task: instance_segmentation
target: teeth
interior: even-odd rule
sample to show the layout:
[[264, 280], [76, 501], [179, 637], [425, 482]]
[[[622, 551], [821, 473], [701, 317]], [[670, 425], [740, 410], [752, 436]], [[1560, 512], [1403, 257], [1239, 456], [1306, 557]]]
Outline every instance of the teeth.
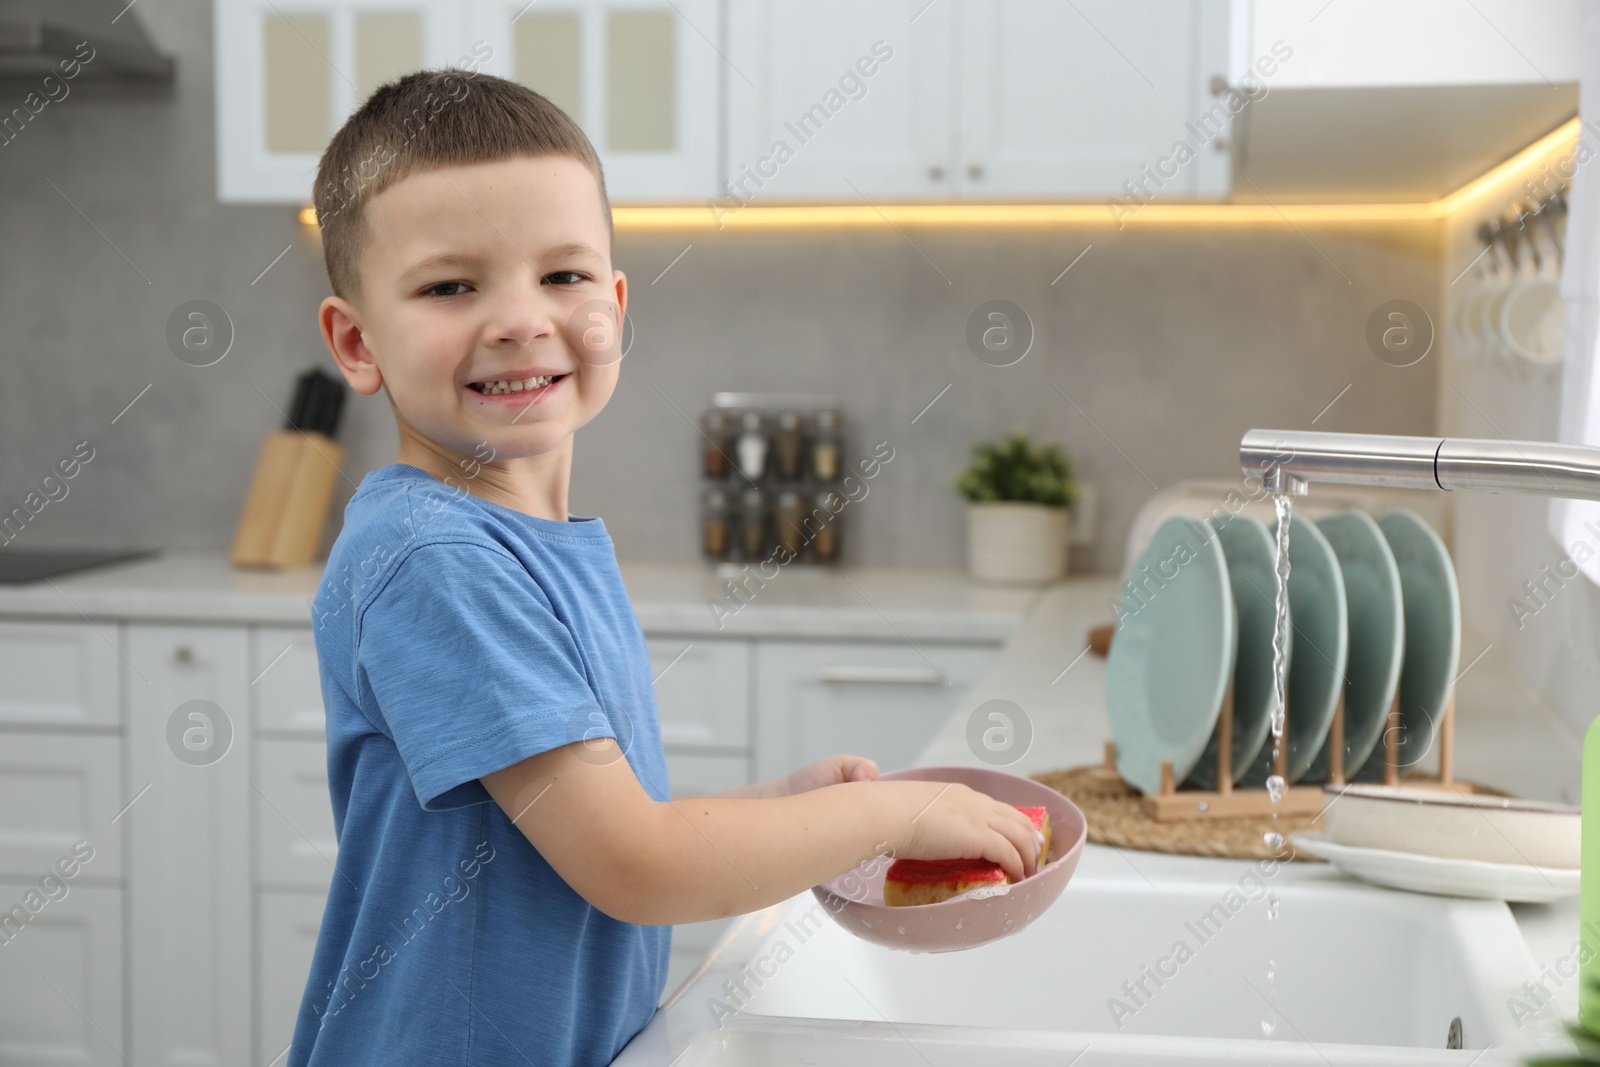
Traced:
[[489, 382], [472, 383], [470, 387], [486, 395], [495, 395], [527, 391], [548, 385], [553, 382], [556, 376], [537, 376], [520, 380], [501, 380]]

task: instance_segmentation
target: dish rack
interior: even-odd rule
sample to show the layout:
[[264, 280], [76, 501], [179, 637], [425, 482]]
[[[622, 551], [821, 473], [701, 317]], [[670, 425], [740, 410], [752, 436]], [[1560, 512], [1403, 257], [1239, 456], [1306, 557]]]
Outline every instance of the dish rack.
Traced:
[[[1287, 816], [1316, 816], [1324, 807], [1322, 784], [1287, 786], [1275, 804], [1265, 787], [1235, 788], [1231, 764], [1233, 716], [1233, 684], [1230, 680], [1220, 711], [1217, 728], [1216, 790], [1178, 790], [1170, 759], [1162, 762], [1160, 792], [1143, 796], [1141, 806], [1146, 815], [1163, 822], [1269, 816], [1275, 813]], [[1454, 789], [1454, 752], [1455, 688], [1452, 684], [1438, 725], [1439, 771], [1437, 778], [1406, 778], [1407, 787]], [[1388, 708], [1383, 738], [1383, 785], [1401, 785], [1399, 754], [1401, 726], [1398, 688]], [[1326, 743], [1329, 747], [1328, 785], [1346, 785], [1344, 762], [1344, 694], [1340, 692]], [[1274, 759], [1274, 774], [1287, 777], [1287, 744], [1280, 745]], [[1116, 742], [1105, 741], [1105, 768], [1116, 774]], [[1289, 711], [1287, 707], [1284, 732], [1287, 738]]]

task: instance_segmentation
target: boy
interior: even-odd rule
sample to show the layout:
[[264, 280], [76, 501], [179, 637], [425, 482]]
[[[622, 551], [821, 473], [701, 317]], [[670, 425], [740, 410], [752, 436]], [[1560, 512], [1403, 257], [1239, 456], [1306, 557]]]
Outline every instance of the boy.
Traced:
[[366, 474], [350, 502], [314, 604], [338, 858], [288, 1061], [290, 1066], [607, 1064], [649, 1019], [662, 993], [672, 924], [735, 915], [782, 901], [887, 849], [911, 858], [982, 857], [1001, 862], [1014, 879], [1034, 871], [1036, 838], [1021, 812], [962, 786], [878, 780], [871, 760], [836, 755], [775, 781], [700, 798], [670, 800], [648, 660], [602, 519], [567, 513], [573, 434], [602, 410], [619, 379], [616, 329], [627, 303], [626, 277], [612, 268], [610, 211], [595, 150], [568, 116], [533, 91], [492, 76], [441, 71], [412, 74], [379, 89], [334, 137], [320, 164], [315, 193], [332, 295], [318, 312], [323, 337], [347, 382], [363, 396], [384, 390], [398, 424], [398, 462]]

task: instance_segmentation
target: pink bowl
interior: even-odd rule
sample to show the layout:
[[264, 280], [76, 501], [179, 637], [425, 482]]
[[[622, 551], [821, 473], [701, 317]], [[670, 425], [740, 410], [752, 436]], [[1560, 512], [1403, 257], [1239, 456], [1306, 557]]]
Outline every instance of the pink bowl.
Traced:
[[912, 768], [880, 774], [879, 780], [956, 782], [1015, 806], [1045, 806], [1052, 826], [1051, 850], [1046, 863], [1032, 876], [986, 895], [967, 896], [927, 905], [889, 907], [883, 903], [883, 880], [890, 862], [883, 859], [871, 860], [811, 890], [837, 923], [860, 938], [891, 948], [922, 952], [939, 952], [971, 948], [1009, 936], [1027, 927], [1057, 899], [1077, 867], [1086, 838], [1087, 822], [1077, 806], [1053, 789], [1032, 780], [993, 769], [958, 766]]

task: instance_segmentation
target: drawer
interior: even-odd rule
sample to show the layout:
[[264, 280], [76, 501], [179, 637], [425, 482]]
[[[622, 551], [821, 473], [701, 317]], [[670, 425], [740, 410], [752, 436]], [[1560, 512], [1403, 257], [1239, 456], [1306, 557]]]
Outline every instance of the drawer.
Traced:
[[0, 724], [117, 728], [121, 722], [119, 702], [120, 655], [113, 642], [120, 640], [116, 623], [0, 622], [0, 678], [6, 681], [0, 689]]
[[34, 880], [52, 868], [80, 842], [87, 841], [94, 851], [76, 877], [103, 880], [122, 878], [122, 823], [110, 822], [133, 797], [123, 795], [121, 765], [121, 739], [115, 736], [10, 734], [0, 735], [0, 876]]
[[338, 849], [328, 788], [325, 745], [318, 741], [263, 738], [257, 744], [258, 767], [255, 818], [257, 834], [256, 881], [263, 886], [286, 886], [326, 891], [332, 877]]
[[750, 740], [749, 641], [694, 637], [654, 636], [646, 639], [653, 676], [663, 744], [737, 750], [747, 749]]
[[257, 1037], [256, 1064], [260, 1067], [283, 1064], [283, 1054], [290, 1044], [310, 970], [325, 903], [324, 894], [266, 891], [257, 894], [257, 942], [259, 949], [255, 994], [256, 1030]]
[[755, 650], [758, 719], [755, 780], [777, 778], [800, 766], [837, 752], [872, 757], [884, 771], [910, 766], [997, 652], [998, 645], [885, 642], [794, 642], [762, 640]]
[[747, 755], [687, 753], [666, 749], [665, 756], [669, 785], [673, 796], [690, 796], [722, 791], [751, 783], [750, 761]]
[[[44, 1063], [120, 1067], [124, 1062], [118, 1050], [128, 1048], [124, 1011], [122, 889], [81, 885], [72, 880], [66, 895], [43, 905], [22, 927], [6, 926], [0, 936], [0, 1067], [35, 1067]], [[0, 882], [0, 911], [8, 912], [22, 903], [28, 887]]]
[[310, 628], [258, 626], [252, 629], [250, 637], [250, 674], [256, 709], [255, 723], [258, 732], [290, 734], [321, 739], [324, 735], [325, 724], [319, 671], [313, 632]]

